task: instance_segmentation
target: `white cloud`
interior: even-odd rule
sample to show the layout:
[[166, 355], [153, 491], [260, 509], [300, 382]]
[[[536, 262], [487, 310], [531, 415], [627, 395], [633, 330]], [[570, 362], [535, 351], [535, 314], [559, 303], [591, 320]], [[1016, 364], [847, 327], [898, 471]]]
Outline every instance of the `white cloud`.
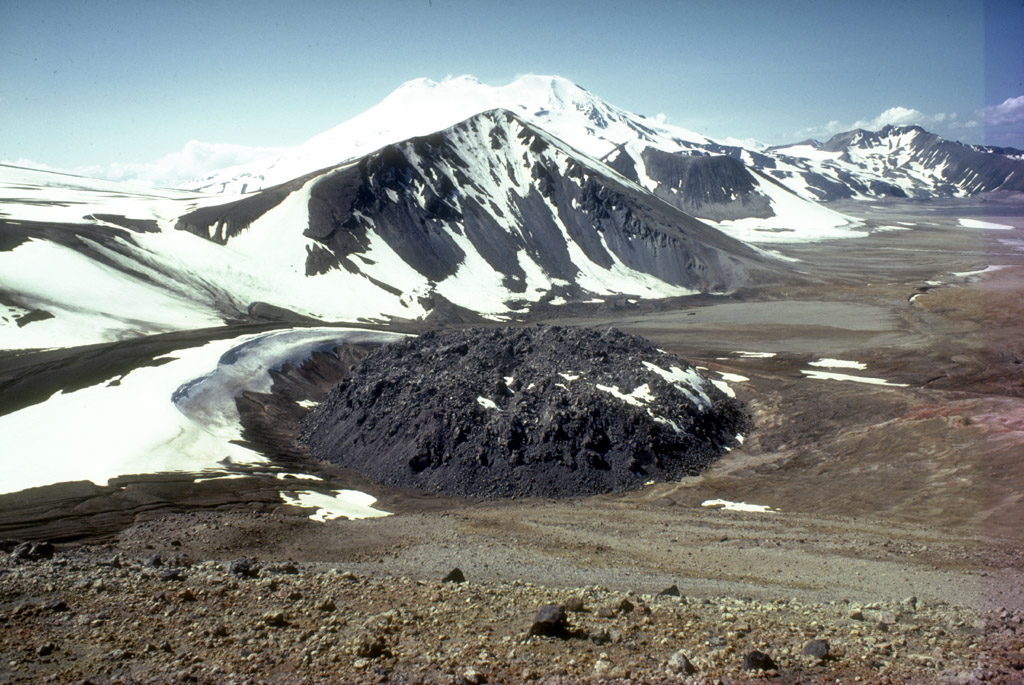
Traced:
[[924, 126], [930, 120], [935, 119], [915, 109], [898, 106], [887, 109], [873, 119], [856, 121], [852, 127], [870, 130], [878, 130], [888, 125], [901, 126], [920, 125]]
[[1024, 95], [1013, 98], [1007, 98], [1005, 101], [998, 105], [986, 107], [983, 112], [986, 124], [996, 126], [1024, 122]]
[[70, 173], [68, 170], [57, 168], [43, 163], [39, 163], [25, 158], [11, 159], [5, 158], [0, 160], [0, 164], [36, 169], [46, 171]]
[[819, 139], [828, 138], [835, 134], [849, 130], [853, 126], [836, 120], [831, 120], [827, 124], [808, 127], [797, 130], [793, 135], [797, 139], [801, 140], [810, 138]]
[[984, 136], [986, 144], [1024, 148], [1024, 95], [1005, 99], [1002, 103], [986, 107], [976, 112], [976, 120], [968, 122], [968, 126], [972, 125], [976, 128], [984, 127]]
[[888, 125], [899, 126], [908, 126], [917, 125], [943, 136], [956, 138], [958, 130], [974, 128], [979, 124], [975, 121], [962, 122], [956, 113], [943, 113], [929, 114], [913, 108], [894, 106], [871, 118], [848, 122], [833, 120], [826, 124], [797, 130], [794, 135], [797, 139], [816, 138], [823, 139], [842, 132], [858, 129], [877, 131]]
[[182, 150], [165, 155], [155, 162], [125, 163], [116, 162], [104, 165], [89, 165], [63, 169], [25, 159], [10, 161], [6, 160], [2, 163], [117, 181], [136, 183], [148, 186], [173, 187], [190, 180], [208, 175], [214, 171], [246, 164], [281, 154], [286, 148], [254, 147], [231, 144], [209, 143], [193, 140], [185, 144]]

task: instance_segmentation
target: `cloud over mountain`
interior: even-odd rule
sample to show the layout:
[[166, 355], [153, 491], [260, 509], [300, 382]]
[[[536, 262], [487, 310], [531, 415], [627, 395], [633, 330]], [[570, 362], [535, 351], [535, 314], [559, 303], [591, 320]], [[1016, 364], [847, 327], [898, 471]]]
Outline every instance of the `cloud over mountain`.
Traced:
[[985, 119], [987, 125], [1000, 125], [1024, 122], [1024, 95], [1013, 98], [1007, 98], [1003, 103], [994, 106], [986, 107], [984, 111]]
[[979, 113], [984, 118], [985, 131], [985, 142], [992, 145], [1007, 146], [1019, 148], [1024, 148], [1024, 95], [1008, 98], [999, 104], [987, 107]]
[[275, 156], [283, 152], [284, 148], [236, 145], [227, 143], [210, 143], [191, 139], [178, 151], [169, 153], [154, 162], [118, 162], [101, 165], [88, 165], [64, 169], [26, 159], [10, 160], [5, 159], [2, 163], [50, 171], [55, 171], [108, 180], [119, 181], [154, 187], [174, 187], [188, 180], [206, 173], [211, 169], [220, 169], [233, 167]]
[[965, 138], [965, 131], [979, 127], [979, 122], [972, 118], [965, 120], [957, 113], [943, 113], [929, 114], [916, 109], [898, 105], [886, 109], [874, 117], [857, 120], [853, 122], [833, 120], [825, 124], [801, 129], [793, 134], [798, 138], [827, 138], [838, 133], [858, 129], [876, 131], [888, 125], [899, 126], [918, 125], [953, 139]]

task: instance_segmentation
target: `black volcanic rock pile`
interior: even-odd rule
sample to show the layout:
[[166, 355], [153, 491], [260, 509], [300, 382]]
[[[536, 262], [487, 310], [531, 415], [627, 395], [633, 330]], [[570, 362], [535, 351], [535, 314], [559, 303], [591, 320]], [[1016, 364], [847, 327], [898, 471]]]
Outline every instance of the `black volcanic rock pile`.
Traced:
[[671, 479], [698, 472], [713, 462], [747, 425], [742, 408], [682, 359], [661, 351], [645, 339], [611, 329], [603, 331], [555, 327], [530, 328], [472, 329], [449, 334], [430, 333], [380, 347], [360, 362], [305, 420], [301, 435], [312, 456], [359, 470], [381, 484], [464, 496], [497, 497], [536, 495], [562, 497], [636, 488], [649, 481]]

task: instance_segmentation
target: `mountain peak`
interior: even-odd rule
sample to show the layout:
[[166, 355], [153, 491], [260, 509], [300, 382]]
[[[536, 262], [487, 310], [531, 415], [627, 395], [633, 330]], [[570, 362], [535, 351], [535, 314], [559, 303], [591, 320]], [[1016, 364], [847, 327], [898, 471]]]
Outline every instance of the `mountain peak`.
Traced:
[[431, 91], [439, 88], [443, 90], [445, 89], [470, 88], [483, 86], [486, 87], [481, 81], [474, 76], [468, 75], [453, 76], [449, 75], [440, 81], [436, 81], [427, 77], [421, 77], [409, 80], [401, 84], [392, 94], [405, 91]]
[[582, 96], [596, 97], [572, 81], [560, 76], [555, 76], [532, 74], [526, 74], [518, 77], [512, 82], [501, 89], [521, 93], [531, 92], [536, 95], [543, 95], [560, 100], [567, 100]]
[[919, 125], [903, 125], [887, 124], [877, 131], [878, 135], [883, 137], [897, 135], [904, 135], [908, 133], [928, 133], [924, 128]]
[[438, 82], [429, 78], [419, 78], [407, 81], [385, 98], [385, 102], [394, 99], [406, 99], [411, 97], [437, 99], [475, 100], [480, 103], [480, 111], [502, 107], [512, 109], [516, 104], [522, 109], [571, 105], [582, 102], [598, 101], [598, 98], [573, 82], [563, 77], [551, 75], [529, 74], [521, 75], [504, 86], [492, 86], [484, 83], [475, 76], [468, 75], [448, 76]]
[[559, 76], [526, 74], [503, 86], [491, 86], [470, 75], [447, 77], [439, 82], [425, 77], [407, 81], [369, 110], [315, 137], [277, 158], [223, 171], [183, 187], [218, 192], [248, 192], [290, 180], [315, 170], [337, 165], [364, 155], [389, 144], [445, 129], [484, 111], [500, 109], [511, 111], [591, 157], [600, 158], [622, 143], [639, 138], [649, 142], [656, 139], [669, 147], [710, 142], [704, 136], [681, 128], [659, 124], [611, 105], [568, 79]]

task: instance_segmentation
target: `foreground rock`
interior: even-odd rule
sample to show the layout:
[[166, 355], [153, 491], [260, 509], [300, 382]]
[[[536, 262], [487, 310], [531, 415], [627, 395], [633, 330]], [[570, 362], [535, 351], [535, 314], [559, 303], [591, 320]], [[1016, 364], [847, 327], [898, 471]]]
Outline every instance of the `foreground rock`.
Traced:
[[[716, 595], [700, 599], [627, 593], [598, 586], [556, 588], [524, 582], [460, 583], [352, 571], [333, 564], [295, 564], [293, 572], [266, 562], [255, 576], [232, 574], [230, 560], [172, 561], [184, 579], [171, 592], [141, 554], [123, 553], [120, 567], [107, 564], [109, 548], [59, 548], [53, 559], [29, 561], [5, 554], [0, 560], [0, 683], [70, 682], [121, 683], [189, 682], [290, 683], [308, 682], [549, 683], [623, 682], [658, 683], [693, 675], [702, 682], [759, 683], [773, 668], [781, 682], [1019, 682], [1024, 664], [1024, 613], [1005, 610], [980, 616], [959, 607], [932, 605], [906, 613], [884, 633], [848, 617], [848, 605], [787, 599], [765, 601]], [[604, 613], [582, 609], [572, 615], [571, 630], [561, 601], [578, 597], [585, 606], [623, 608]], [[898, 602], [865, 610], [899, 612]], [[324, 611], [324, 597], [331, 597], [338, 610]], [[829, 658], [820, 659], [825, 636]], [[824, 636], [808, 644], [808, 633]]]
[[562, 497], [638, 488], [648, 482], [696, 474], [715, 461], [747, 426], [741, 406], [690, 364], [660, 350], [645, 339], [612, 330], [598, 331], [576, 328], [540, 327], [468, 330], [444, 335], [429, 333], [417, 338], [383, 346], [365, 358], [324, 400], [305, 422], [302, 437], [314, 457], [357, 469], [381, 484], [465, 496], [497, 497], [537, 495]]

